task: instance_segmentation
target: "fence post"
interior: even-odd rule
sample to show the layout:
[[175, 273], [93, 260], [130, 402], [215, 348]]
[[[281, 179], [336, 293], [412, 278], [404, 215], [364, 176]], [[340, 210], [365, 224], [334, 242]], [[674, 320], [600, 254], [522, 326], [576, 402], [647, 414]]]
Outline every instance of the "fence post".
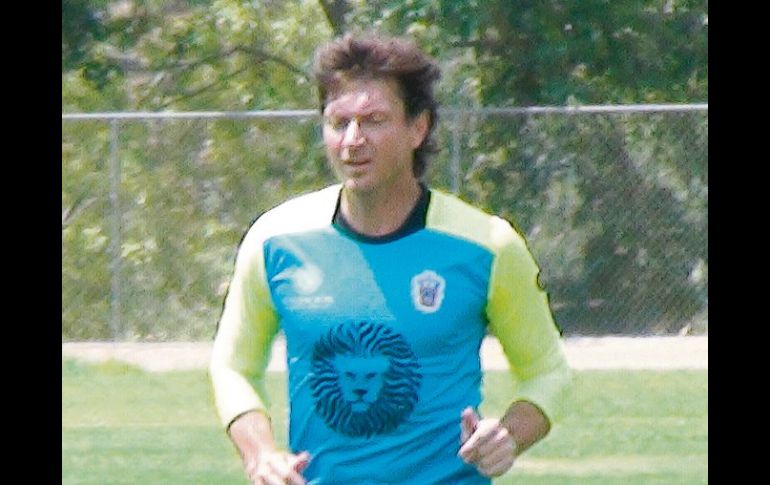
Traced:
[[461, 110], [457, 110], [452, 125], [452, 141], [450, 165], [450, 177], [451, 189], [454, 194], [459, 194], [461, 182]]
[[110, 328], [113, 341], [118, 341], [122, 336], [122, 327], [121, 316], [122, 312], [121, 275], [121, 249], [122, 245], [121, 222], [122, 217], [119, 197], [121, 177], [121, 170], [118, 152], [118, 141], [119, 119], [112, 119], [110, 123], [110, 142], [109, 165], [110, 190], [109, 197], [111, 210], [110, 215], [111, 230], [110, 257], [111, 284], [110, 301]]

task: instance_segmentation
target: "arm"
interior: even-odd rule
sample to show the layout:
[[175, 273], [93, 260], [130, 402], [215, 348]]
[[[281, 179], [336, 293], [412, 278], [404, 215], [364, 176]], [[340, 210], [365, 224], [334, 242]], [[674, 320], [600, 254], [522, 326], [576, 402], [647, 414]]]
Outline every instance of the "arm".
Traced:
[[275, 443], [268, 416], [258, 411], [249, 411], [236, 418], [228, 428], [228, 434], [238, 450], [242, 458], [246, 474], [253, 484], [274, 483], [302, 484], [306, 483], [300, 474], [309, 462], [309, 455], [306, 451], [296, 455], [278, 448]]
[[509, 407], [501, 420], [501, 423], [509, 433], [516, 444], [516, 455], [520, 454], [546, 436], [550, 430], [550, 422], [540, 409], [536, 406], [526, 401], [514, 401]]
[[561, 417], [564, 395], [571, 383], [572, 376], [564, 355], [561, 338], [552, 316], [546, 294], [537, 282], [539, 269], [521, 236], [507, 223], [499, 219], [492, 233], [498, 247], [491, 277], [487, 312], [491, 331], [501, 343], [515, 384], [515, 396], [502, 419], [481, 420], [468, 408], [462, 413], [463, 443], [459, 455], [468, 462], [476, 465], [481, 472], [489, 476], [496, 476], [508, 470], [517, 456], [546, 436], [551, 429], [552, 421]]
[[526, 401], [534, 405], [550, 421], [558, 421], [563, 414], [564, 398], [571, 385], [572, 374], [565, 357], [562, 338], [553, 318], [546, 293], [538, 282], [539, 269], [522, 236], [515, 232], [508, 223], [500, 220], [501, 226], [496, 229], [503, 234], [499, 238], [504, 240], [496, 256], [491, 277], [487, 311], [490, 332], [496, 336], [507, 358], [515, 390], [514, 401]]
[[229, 427], [235, 418], [248, 411], [257, 410], [267, 413], [268, 398], [264, 386], [264, 379], [273, 340], [278, 331], [278, 324], [267, 285], [262, 244], [252, 228], [243, 241], [237, 255], [234, 273], [228, 289], [213, 345], [209, 368], [216, 407], [223, 427]]
[[517, 456], [547, 435], [551, 425], [548, 419], [535, 405], [525, 401], [514, 401], [501, 419], [487, 419], [481, 420], [472, 408], [467, 408], [463, 411], [461, 419], [462, 434], [461, 439], [462, 445], [458, 454], [466, 463], [473, 464], [483, 474], [489, 477], [500, 476], [511, 468]]
[[296, 456], [276, 448], [267, 411], [268, 397], [265, 392], [264, 379], [273, 339], [279, 329], [266, 281], [262, 243], [252, 230], [245, 238], [239, 250], [233, 275], [215, 337], [209, 369], [217, 411], [222, 423], [240, 455], [247, 475], [253, 484], [274, 483], [305, 484], [299, 473], [307, 463], [306, 455]]

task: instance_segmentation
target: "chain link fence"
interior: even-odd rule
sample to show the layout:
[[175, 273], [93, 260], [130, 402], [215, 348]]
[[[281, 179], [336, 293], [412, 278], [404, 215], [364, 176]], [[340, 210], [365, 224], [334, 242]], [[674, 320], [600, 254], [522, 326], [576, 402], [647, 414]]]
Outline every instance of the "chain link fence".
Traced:
[[[510, 220], [526, 238], [539, 264], [556, 319], [565, 335], [708, 333], [708, 105], [641, 105], [551, 108], [447, 109], [440, 112], [436, 136], [442, 149], [434, 158], [425, 181]], [[213, 336], [241, 237], [257, 216], [289, 197], [336, 182], [325, 161], [316, 110], [221, 113], [105, 113], [62, 115], [62, 341], [104, 340], [133, 341], [208, 340]]]

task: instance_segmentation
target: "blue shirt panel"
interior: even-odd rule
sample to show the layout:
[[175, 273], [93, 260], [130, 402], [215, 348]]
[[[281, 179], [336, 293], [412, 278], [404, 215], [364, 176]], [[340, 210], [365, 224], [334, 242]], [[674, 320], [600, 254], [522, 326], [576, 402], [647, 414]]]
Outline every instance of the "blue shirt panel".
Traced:
[[481, 399], [481, 369], [479, 351], [486, 328], [485, 310], [493, 253], [470, 241], [427, 229], [387, 243], [370, 243], [354, 240], [330, 226], [319, 230], [275, 236], [265, 242], [265, 266], [272, 299], [286, 338], [290, 409], [289, 442], [292, 451], [308, 450], [313, 457], [304, 474], [310, 483], [372, 483], [425, 484], [429, 483], [488, 484], [488, 480], [458, 458], [461, 412], [467, 405], [478, 409]]

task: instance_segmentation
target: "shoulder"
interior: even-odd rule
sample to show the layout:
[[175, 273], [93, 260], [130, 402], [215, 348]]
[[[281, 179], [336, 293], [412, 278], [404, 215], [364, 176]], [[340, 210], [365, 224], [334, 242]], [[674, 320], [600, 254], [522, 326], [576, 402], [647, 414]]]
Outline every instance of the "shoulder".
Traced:
[[337, 184], [323, 189], [296, 196], [265, 212], [256, 219], [248, 230], [242, 243], [243, 248], [253, 248], [260, 247], [268, 239], [277, 235], [314, 230], [331, 224], [338, 198], [341, 186]]
[[526, 249], [526, 244], [523, 236], [506, 220], [496, 215], [491, 214], [455, 196], [436, 189], [431, 189], [431, 201], [428, 212], [426, 226], [430, 229], [469, 240], [486, 248], [496, 254], [507, 248], [513, 248]]
[[265, 212], [255, 221], [254, 226], [262, 228], [274, 228], [280, 232], [302, 230], [310, 226], [321, 226], [330, 224], [335, 211], [341, 185], [336, 184], [326, 188], [296, 196]]

